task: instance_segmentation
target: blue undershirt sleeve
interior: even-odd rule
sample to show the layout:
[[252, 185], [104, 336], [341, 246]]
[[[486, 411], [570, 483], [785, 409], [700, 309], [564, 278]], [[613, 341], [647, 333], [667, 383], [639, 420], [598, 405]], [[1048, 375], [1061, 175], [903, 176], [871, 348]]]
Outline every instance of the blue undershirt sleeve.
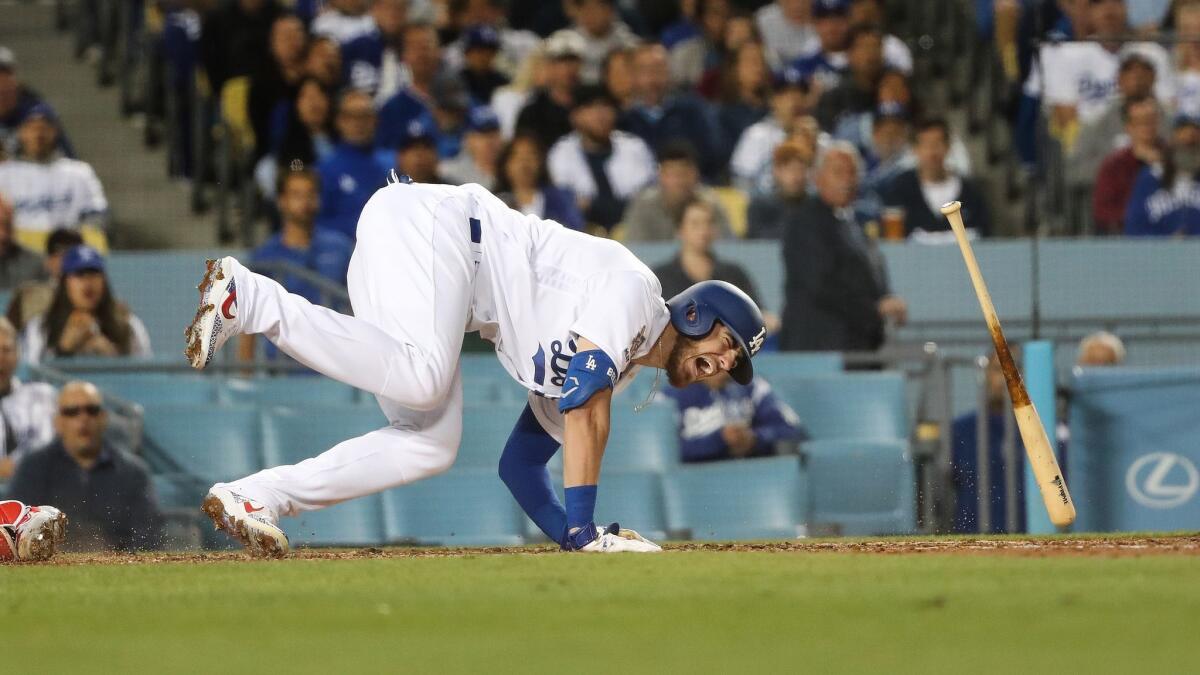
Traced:
[[561, 546], [565, 545], [567, 537], [567, 514], [552, 487], [547, 463], [559, 448], [559, 444], [540, 426], [528, 404], [518, 420], [506, 444], [499, 462], [499, 475], [523, 510], [546, 535]]

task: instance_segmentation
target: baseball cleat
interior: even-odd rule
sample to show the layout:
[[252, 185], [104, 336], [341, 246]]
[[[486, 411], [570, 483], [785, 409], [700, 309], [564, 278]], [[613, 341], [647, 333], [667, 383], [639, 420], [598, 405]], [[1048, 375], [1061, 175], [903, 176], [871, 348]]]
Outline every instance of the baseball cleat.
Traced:
[[16, 552], [16, 558], [20, 561], [43, 561], [52, 557], [58, 548], [65, 540], [66, 527], [68, 520], [65, 514], [53, 506], [30, 506], [14, 525]]
[[193, 320], [185, 332], [186, 345], [184, 353], [194, 369], [202, 369], [211, 361], [216, 351], [232, 336], [240, 332], [241, 323], [238, 316], [237, 293], [234, 280], [233, 269], [234, 260], [229, 256], [218, 260], [208, 259], [204, 276], [197, 288], [200, 294], [199, 306]]
[[222, 530], [234, 537], [255, 557], [283, 557], [289, 552], [289, 544], [286, 534], [279, 528], [271, 511], [266, 507], [226, 487], [214, 486], [209, 491], [202, 505], [202, 510], [214, 523], [216, 529]]
[[585, 552], [601, 552], [605, 553], [628, 552], [661, 552], [661, 547], [647, 540], [635, 531], [621, 528], [616, 522], [599, 532], [597, 537], [579, 550]]

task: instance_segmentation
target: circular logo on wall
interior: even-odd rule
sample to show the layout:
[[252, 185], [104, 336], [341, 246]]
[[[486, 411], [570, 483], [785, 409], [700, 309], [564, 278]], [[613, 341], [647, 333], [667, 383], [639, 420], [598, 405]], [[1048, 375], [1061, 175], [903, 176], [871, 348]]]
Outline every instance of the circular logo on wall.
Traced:
[[1192, 461], [1181, 455], [1165, 452], [1154, 452], [1142, 456], [1132, 463], [1126, 473], [1126, 488], [1132, 498], [1141, 505], [1152, 508], [1165, 509], [1176, 507], [1186, 502], [1194, 496], [1200, 487], [1200, 473]]

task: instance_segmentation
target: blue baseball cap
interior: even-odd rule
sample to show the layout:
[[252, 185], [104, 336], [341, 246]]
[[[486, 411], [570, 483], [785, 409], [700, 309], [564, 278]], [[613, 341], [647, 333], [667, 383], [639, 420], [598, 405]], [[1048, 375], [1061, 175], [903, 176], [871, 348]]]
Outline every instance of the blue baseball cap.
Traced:
[[849, 0], [814, 0], [812, 6], [812, 14], [813, 18], [820, 18], [832, 16], [845, 16], [849, 13], [850, 5]]
[[432, 145], [436, 145], [437, 141], [437, 136], [433, 127], [429, 121], [423, 118], [415, 118], [408, 123], [400, 136], [397, 149], [402, 151], [421, 143], [426, 143]]
[[65, 276], [85, 271], [97, 271], [104, 272], [106, 268], [104, 257], [95, 249], [86, 245], [78, 245], [66, 251], [63, 257], [61, 265], [61, 274]]
[[493, 27], [485, 24], [473, 26], [467, 30], [465, 38], [465, 50], [469, 50], [473, 48], [484, 48], [498, 50], [501, 45], [501, 40], [499, 32]]
[[59, 123], [57, 115], [52, 106], [44, 102], [39, 102], [28, 109], [22, 117], [22, 122], [39, 117], [44, 119], [57, 127]]
[[500, 122], [496, 114], [487, 106], [477, 106], [470, 111], [468, 115], [467, 126], [470, 131], [484, 133], [496, 131], [500, 130]]

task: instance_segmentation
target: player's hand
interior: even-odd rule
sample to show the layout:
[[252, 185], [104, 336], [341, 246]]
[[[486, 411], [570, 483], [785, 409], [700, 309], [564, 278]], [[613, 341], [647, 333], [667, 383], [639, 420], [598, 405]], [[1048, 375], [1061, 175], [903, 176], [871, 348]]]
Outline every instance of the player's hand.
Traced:
[[740, 423], [731, 423], [722, 428], [722, 438], [730, 450], [732, 455], [736, 457], [744, 457], [754, 449], [757, 440], [754, 433], [747, 425]]
[[[621, 528], [616, 522], [600, 531], [592, 524], [570, 537], [571, 549], [584, 552], [603, 553], [634, 552], [661, 552], [661, 547], [646, 539], [635, 531]], [[586, 544], [578, 539], [594, 535]]]

